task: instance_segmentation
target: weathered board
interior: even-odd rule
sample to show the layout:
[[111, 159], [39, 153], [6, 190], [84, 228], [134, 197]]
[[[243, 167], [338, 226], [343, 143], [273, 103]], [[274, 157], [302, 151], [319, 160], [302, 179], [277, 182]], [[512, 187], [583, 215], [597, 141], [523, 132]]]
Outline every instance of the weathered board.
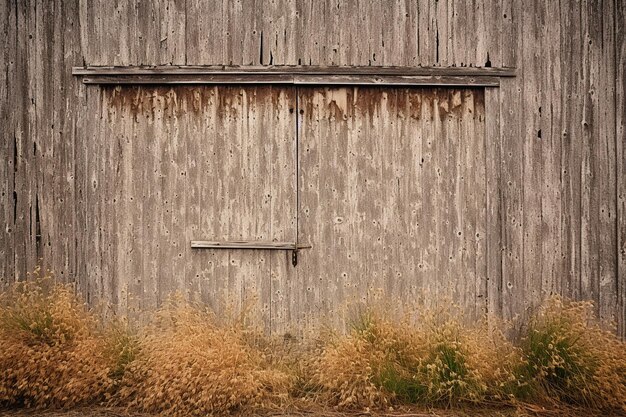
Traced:
[[[86, 86], [70, 72], [73, 67], [126, 65], [210, 65], [419, 66], [516, 68], [516, 78], [500, 79], [500, 89], [485, 88], [485, 138], [487, 221], [486, 232], [488, 307], [507, 318], [527, 314], [551, 292], [594, 301], [602, 317], [617, 320], [621, 335], [626, 335], [626, 197], [624, 108], [625, 1], [565, 1], [560, 2], [396, 0], [383, 2], [278, 0], [269, 2], [210, 0], [167, 0], [124, 2], [72, 0], [35, 1], [19, 0], [0, 4], [0, 29], [6, 41], [0, 54], [0, 110], [2, 137], [0, 144], [0, 276], [4, 284], [24, 277], [39, 262], [64, 280], [77, 281], [82, 290], [97, 288], [117, 303], [123, 279], [132, 282], [137, 277], [113, 276], [118, 267], [138, 271], [143, 262], [133, 258], [120, 267], [108, 245], [118, 246], [134, 232], [112, 230], [107, 222], [131, 207], [109, 208], [111, 195], [118, 203], [122, 190], [139, 193], [145, 185], [150, 192], [144, 204], [154, 204], [158, 196], [149, 176], [130, 172], [133, 159], [119, 160], [118, 149], [110, 147], [107, 134], [109, 111], [120, 117], [126, 110], [109, 108], [106, 93], [94, 86]], [[139, 219], [166, 218], [170, 233], [175, 230], [191, 235], [176, 216], [159, 207], [155, 213], [133, 212]], [[157, 137], [157, 125], [123, 123], [125, 137]], [[176, 142], [181, 148], [163, 148], [175, 167], [189, 152], [198, 152], [193, 143]], [[164, 190], [179, 190], [184, 179], [169, 177]], [[202, 278], [188, 271], [182, 280], [204, 285]], [[164, 266], [166, 272], [181, 267], [182, 262], [174, 258]], [[135, 162], [153, 166], [158, 160], [156, 154]], [[136, 184], [121, 181], [117, 168], [130, 178], [142, 179]], [[156, 229], [142, 229], [141, 239], [153, 239]], [[181, 135], [201, 126], [178, 126]], [[280, 286], [283, 275], [272, 273], [272, 282]], [[292, 320], [287, 316], [273, 315], [277, 322]], [[169, 100], [166, 94], [153, 97], [153, 101]], [[141, 281], [144, 289], [156, 285]], [[144, 268], [154, 270], [150, 259]], [[252, 269], [252, 260], [241, 268]]]

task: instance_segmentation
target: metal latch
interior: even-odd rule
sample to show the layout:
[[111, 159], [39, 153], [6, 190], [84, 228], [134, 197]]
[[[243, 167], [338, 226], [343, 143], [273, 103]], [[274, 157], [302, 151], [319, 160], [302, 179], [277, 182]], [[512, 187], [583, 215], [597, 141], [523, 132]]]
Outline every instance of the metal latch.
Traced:
[[306, 245], [298, 244], [292, 251], [292, 264], [294, 267], [297, 266], [298, 260], [298, 253], [300, 249], [307, 249], [313, 247], [310, 245]]

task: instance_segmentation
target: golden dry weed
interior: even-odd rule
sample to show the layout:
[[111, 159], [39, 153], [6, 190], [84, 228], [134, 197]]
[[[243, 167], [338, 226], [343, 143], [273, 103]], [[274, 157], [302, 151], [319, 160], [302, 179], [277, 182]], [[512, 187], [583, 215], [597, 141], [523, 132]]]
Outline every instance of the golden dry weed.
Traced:
[[553, 297], [541, 308], [536, 316], [530, 321], [522, 343], [524, 355], [524, 363], [518, 370], [518, 379], [525, 382], [524, 388], [515, 393], [521, 398], [533, 400], [557, 401], [599, 410], [621, 410], [626, 412], [626, 343], [620, 340], [613, 332], [605, 330], [594, 316], [592, 303], [565, 301], [558, 297]]
[[174, 297], [157, 313], [151, 323], [131, 332], [132, 326], [123, 320], [108, 322], [98, 320], [75, 295], [72, 288], [55, 284], [50, 277], [41, 277], [38, 269], [32, 282], [18, 283], [0, 297], [0, 406], [16, 407], [63, 408], [101, 403], [128, 408], [132, 411], [173, 415], [201, 415], [293, 410], [389, 410], [413, 403], [425, 407], [459, 407], [473, 405], [517, 405], [527, 410], [535, 404], [575, 407], [593, 413], [626, 412], [626, 344], [594, 317], [592, 304], [551, 298], [527, 323], [523, 337], [515, 344], [505, 337], [503, 324], [492, 318], [469, 327], [453, 310], [405, 312], [401, 318], [393, 317], [391, 309], [359, 311], [350, 323], [348, 334], [328, 332], [313, 340], [299, 340], [292, 336], [270, 339], [243, 326], [247, 320], [219, 317], [205, 308]]
[[415, 324], [409, 319], [393, 320], [370, 311], [360, 316], [349, 335], [330, 342], [316, 363], [318, 370], [316, 377], [327, 393], [330, 403], [339, 408], [383, 408], [399, 404], [413, 403], [429, 406], [448, 406], [497, 400], [505, 401], [509, 398], [504, 391], [505, 383], [513, 378], [512, 371], [516, 350], [499, 331], [489, 330], [486, 324], [470, 328], [463, 327], [458, 320], [449, 315], [421, 314], [421, 323]]
[[173, 415], [193, 415], [224, 414], [236, 412], [247, 412], [275, 407], [287, 398], [289, 378], [286, 374], [268, 367], [262, 355], [246, 342], [243, 330], [237, 326], [217, 326], [214, 315], [203, 309], [191, 306], [180, 300], [172, 300], [158, 313], [156, 321], [145, 329], [139, 340], [139, 348], [135, 359], [126, 369], [115, 401], [120, 404], [128, 404], [130, 408], [137, 411]]
[[91, 404], [103, 400], [113, 383], [109, 376], [109, 364], [103, 353], [104, 340], [97, 330], [96, 320], [75, 296], [72, 288], [53, 284], [50, 277], [40, 277], [37, 269], [35, 281], [25, 283], [18, 283], [7, 293], [3, 294], [0, 304], [0, 403], [9, 406], [21, 406], [43, 408], [67, 408], [79, 405]]

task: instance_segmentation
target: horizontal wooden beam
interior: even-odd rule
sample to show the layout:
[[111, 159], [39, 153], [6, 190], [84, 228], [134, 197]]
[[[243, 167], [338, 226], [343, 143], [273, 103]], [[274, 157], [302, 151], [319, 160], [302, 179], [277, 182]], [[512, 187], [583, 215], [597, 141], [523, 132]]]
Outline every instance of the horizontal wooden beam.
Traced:
[[322, 67], [296, 66], [237, 67], [162, 66], [164, 67], [74, 67], [72, 73], [77, 76], [81, 76], [84, 83], [89, 84], [271, 84], [310, 85], [380, 85], [403, 86], [423, 85], [442, 86], [498, 86], [500, 77], [515, 77], [515, 70], [510, 68], [444, 67]]
[[245, 249], [268, 250], [292, 250], [310, 248], [310, 245], [300, 245], [293, 242], [280, 242], [258, 241], [191, 241], [191, 247], [198, 249]]
[[318, 75], [314, 76], [308, 75], [298, 75], [294, 77], [294, 84], [299, 85], [361, 85], [416, 86], [482, 86], [497, 87], [501, 84], [499, 77], [459, 76], [443, 76], [437, 75], [425, 76], [375, 75]]

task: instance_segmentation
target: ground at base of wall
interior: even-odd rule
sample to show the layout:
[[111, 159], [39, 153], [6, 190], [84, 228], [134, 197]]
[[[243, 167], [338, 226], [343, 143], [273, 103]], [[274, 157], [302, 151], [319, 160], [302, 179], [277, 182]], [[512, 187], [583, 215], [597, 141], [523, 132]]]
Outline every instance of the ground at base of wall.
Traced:
[[[247, 416], [268, 417], [307, 417], [311, 416], [334, 417], [369, 416], [376, 417], [430, 417], [434, 416], [447, 417], [515, 417], [549, 416], [554, 417], [569, 416], [573, 417], [594, 416], [587, 411], [571, 409], [549, 409], [533, 406], [513, 408], [472, 407], [461, 409], [426, 409], [408, 408], [391, 412], [376, 412], [354, 411], [354, 412], [326, 410], [282, 412], [275, 412], [263, 414], [246, 414]], [[132, 413], [123, 408], [114, 408], [94, 407], [92, 408], [84, 408], [68, 411], [57, 411], [18, 409], [0, 409], [0, 417], [126, 417], [152, 417], [151, 414]], [[617, 416], [626, 414], [613, 414]], [[598, 416], [607, 414], [597, 414]]]

